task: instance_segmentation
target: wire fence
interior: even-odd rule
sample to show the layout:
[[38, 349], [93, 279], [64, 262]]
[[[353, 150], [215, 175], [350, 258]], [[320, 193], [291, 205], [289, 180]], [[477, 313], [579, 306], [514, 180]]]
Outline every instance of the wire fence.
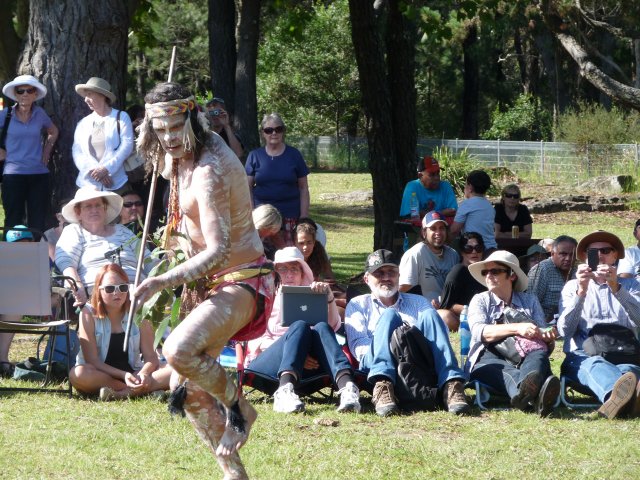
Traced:
[[[636, 175], [640, 166], [640, 149], [638, 144], [582, 145], [559, 142], [543, 142], [442, 139], [419, 139], [417, 149], [419, 155], [431, 154], [435, 149], [445, 147], [455, 154], [461, 154], [466, 151], [472, 160], [481, 167], [504, 167], [520, 175], [530, 175], [546, 180], [582, 180], [602, 175]], [[368, 150], [366, 138], [320, 136], [289, 138], [290, 143], [301, 150], [307, 162], [312, 168], [361, 172], [368, 171]], [[406, 161], [414, 162], [413, 158]]]

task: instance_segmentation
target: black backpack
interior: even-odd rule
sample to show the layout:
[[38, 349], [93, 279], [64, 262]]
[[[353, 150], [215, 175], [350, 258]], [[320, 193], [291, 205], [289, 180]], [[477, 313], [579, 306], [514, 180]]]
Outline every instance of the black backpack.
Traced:
[[404, 323], [393, 332], [390, 344], [390, 350], [397, 363], [397, 379], [394, 389], [401, 409], [410, 411], [427, 410], [435, 410], [438, 405], [438, 381], [431, 348], [422, 334], [415, 326]]
[[601, 356], [606, 360], [614, 364], [632, 364], [640, 366], [640, 343], [632, 330], [621, 325], [608, 323], [600, 323], [593, 326], [583, 344], [583, 348], [587, 355], [592, 356], [597, 355]]

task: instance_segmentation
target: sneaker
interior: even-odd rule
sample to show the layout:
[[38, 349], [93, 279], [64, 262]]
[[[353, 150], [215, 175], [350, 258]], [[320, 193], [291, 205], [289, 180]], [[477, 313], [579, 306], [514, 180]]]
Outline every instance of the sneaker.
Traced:
[[294, 387], [292, 383], [288, 383], [279, 387], [274, 394], [274, 400], [273, 411], [281, 413], [295, 413], [304, 411], [304, 404], [299, 397], [294, 391]]
[[398, 414], [399, 410], [394, 392], [394, 388], [392, 382], [388, 380], [381, 380], [376, 382], [373, 390], [372, 399], [377, 414], [383, 417]]
[[458, 415], [464, 414], [468, 412], [470, 408], [470, 406], [464, 392], [464, 386], [461, 380], [449, 380], [444, 386], [443, 398], [445, 406], [449, 412]]
[[634, 397], [636, 389], [637, 380], [634, 374], [630, 372], [627, 372], [618, 379], [614, 385], [609, 397], [598, 410], [599, 415], [611, 419], [615, 418], [621, 413]]
[[530, 372], [520, 383], [518, 392], [511, 400], [511, 404], [513, 407], [524, 411], [531, 407], [538, 396], [540, 390], [541, 380], [539, 372]]
[[549, 376], [546, 380], [539, 392], [535, 407], [538, 414], [543, 417], [548, 416], [553, 410], [560, 392], [560, 380], [555, 376]]
[[354, 412], [359, 413], [361, 409], [361, 404], [360, 406], [359, 399], [360, 393], [358, 388], [353, 382], [348, 382], [343, 388], [339, 390], [340, 397], [340, 401], [339, 405], [337, 409], [338, 412]]

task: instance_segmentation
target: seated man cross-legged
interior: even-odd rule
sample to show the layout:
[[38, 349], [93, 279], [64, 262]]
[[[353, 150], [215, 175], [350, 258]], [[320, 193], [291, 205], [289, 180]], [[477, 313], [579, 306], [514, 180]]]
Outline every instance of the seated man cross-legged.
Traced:
[[351, 300], [346, 308], [345, 323], [349, 349], [360, 364], [360, 369], [368, 373], [368, 381], [374, 385], [373, 397], [376, 413], [382, 417], [398, 413], [399, 407], [394, 391], [394, 385], [397, 379], [397, 364], [391, 353], [390, 343], [393, 332], [405, 322], [415, 326], [425, 338], [428, 345], [431, 349], [438, 388], [442, 397], [442, 403], [449, 412], [459, 414], [466, 413], [470, 407], [464, 393], [464, 373], [459, 369], [456, 357], [449, 342], [448, 329], [429, 302], [422, 296], [404, 293], [399, 293], [399, 270], [397, 261], [389, 250], [377, 250], [368, 256], [366, 262], [364, 280], [371, 289], [371, 294], [361, 295]]

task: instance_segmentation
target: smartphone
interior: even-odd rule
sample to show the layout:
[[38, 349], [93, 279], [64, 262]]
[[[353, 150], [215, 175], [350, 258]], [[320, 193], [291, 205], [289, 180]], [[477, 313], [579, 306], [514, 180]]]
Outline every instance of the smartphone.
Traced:
[[587, 262], [592, 271], [596, 271], [599, 263], [598, 250], [596, 249], [588, 249], [587, 252]]

